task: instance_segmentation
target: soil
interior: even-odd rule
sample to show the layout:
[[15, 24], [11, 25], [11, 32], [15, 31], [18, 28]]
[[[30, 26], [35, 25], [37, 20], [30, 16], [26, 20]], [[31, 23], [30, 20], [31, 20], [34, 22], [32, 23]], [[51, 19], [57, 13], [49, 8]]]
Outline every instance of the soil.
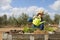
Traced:
[[6, 32], [12, 30], [22, 30], [22, 28], [0, 28], [0, 40], [2, 40], [2, 36], [3, 32]]

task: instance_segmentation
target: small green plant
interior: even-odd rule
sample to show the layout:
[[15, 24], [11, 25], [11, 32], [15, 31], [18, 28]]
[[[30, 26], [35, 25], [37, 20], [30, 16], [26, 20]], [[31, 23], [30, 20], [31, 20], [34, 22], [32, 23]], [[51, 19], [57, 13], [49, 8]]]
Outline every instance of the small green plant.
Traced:
[[29, 32], [29, 28], [25, 26], [24, 29], [24, 33], [25, 33]]
[[45, 27], [46, 32], [47, 31], [49, 31], [53, 32], [55, 30], [51, 27]]

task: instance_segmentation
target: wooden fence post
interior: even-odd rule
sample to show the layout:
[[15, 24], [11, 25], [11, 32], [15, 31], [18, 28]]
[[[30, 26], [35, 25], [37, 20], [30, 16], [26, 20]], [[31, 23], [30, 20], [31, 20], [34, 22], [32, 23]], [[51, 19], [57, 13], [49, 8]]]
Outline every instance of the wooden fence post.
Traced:
[[44, 40], [48, 40], [48, 34], [47, 34], [45, 35], [44, 36]]
[[10, 40], [12, 40], [12, 35], [9, 34], [7, 39]]
[[30, 35], [30, 40], [34, 40], [34, 36]]

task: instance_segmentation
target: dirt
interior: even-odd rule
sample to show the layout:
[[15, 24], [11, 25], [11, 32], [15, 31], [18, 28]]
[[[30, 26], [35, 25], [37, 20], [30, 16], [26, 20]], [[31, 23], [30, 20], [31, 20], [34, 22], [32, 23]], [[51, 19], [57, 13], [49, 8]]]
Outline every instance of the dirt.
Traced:
[[34, 34], [48, 34], [48, 32], [47, 31], [36, 29], [38, 30], [34, 31]]
[[22, 30], [22, 28], [0, 28], [0, 40], [2, 40], [2, 36], [3, 32], [6, 32], [12, 30]]

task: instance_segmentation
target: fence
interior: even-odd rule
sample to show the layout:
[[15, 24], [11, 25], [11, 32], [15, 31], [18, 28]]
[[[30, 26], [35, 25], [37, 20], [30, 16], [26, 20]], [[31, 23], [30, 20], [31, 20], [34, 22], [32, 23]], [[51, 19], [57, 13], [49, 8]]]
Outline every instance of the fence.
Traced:
[[11, 34], [3, 33], [3, 40], [60, 40], [60, 33], [58, 34], [43, 34], [45, 35], [39, 34]]

